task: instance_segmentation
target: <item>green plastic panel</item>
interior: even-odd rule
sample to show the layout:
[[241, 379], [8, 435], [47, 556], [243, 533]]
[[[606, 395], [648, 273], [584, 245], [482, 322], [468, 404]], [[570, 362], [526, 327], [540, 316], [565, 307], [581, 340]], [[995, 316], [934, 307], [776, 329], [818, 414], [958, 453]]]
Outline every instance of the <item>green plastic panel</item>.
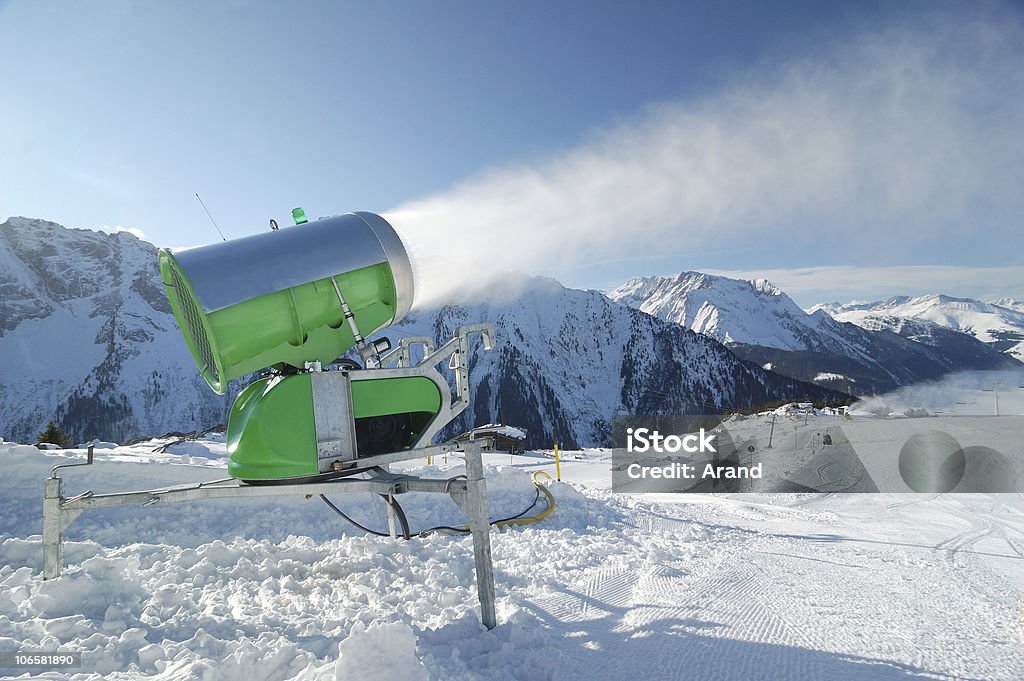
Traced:
[[418, 377], [387, 378], [356, 381], [352, 381], [353, 405], [355, 418], [364, 418], [388, 414], [424, 411], [434, 413], [438, 412], [441, 406], [441, 396], [436, 385], [428, 378]]
[[243, 390], [234, 403], [229, 416], [226, 441], [229, 458], [228, 471], [231, 476], [245, 480], [271, 480], [284, 478], [313, 476], [319, 474], [310, 380], [308, 373], [290, 376], [279, 376], [256, 381]]
[[[232, 406], [227, 427], [228, 471], [231, 476], [244, 480], [260, 481], [310, 477], [319, 474], [311, 383], [309, 373], [260, 379], [243, 390]], [[443, 405], [441, 394], [436, 384], [425, 376], [352, 381], [354, 414], [357, 419], [392, 414], [408, 413], [415, 414], [413, 440], [417, 439]]]

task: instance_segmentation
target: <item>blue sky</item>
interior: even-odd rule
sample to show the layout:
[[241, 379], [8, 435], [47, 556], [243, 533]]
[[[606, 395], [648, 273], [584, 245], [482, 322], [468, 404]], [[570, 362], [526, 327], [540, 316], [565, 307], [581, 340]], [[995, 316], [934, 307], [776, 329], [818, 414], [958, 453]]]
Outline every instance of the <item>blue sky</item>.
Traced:
[[[631, 276], [691, 269], [749, 273], [768, 272], [801, 303], [942, 289], [953, 294], [1024, 296], [1019, 200], [1008, 185], [1019, 185], [1020, 115], [1024, 108], [1020, 12], [1011, 5], [859, 2], [695, 3], [522, 2], [518, 3], [199, 3], [28, 2], [1, 2], [0, 213], [47, 218], [72, 227], [135, 228], [159, 246], [196, 245], [218, 238], [193, 194], [198, 191], [229, 238], [255, 233], [301, 204], [312, 216], [364, 209], [407, 218], [414, 249], [429, 256], [431, 243], [458, 244], [476, 258], [491, 246], [516, 255], [508, 264], [583, 287], [608, 287]], [[662, 179], [672, 184], [666, 191], [644, 194]], [[861, 124], [882, 110], [873, 127]]]

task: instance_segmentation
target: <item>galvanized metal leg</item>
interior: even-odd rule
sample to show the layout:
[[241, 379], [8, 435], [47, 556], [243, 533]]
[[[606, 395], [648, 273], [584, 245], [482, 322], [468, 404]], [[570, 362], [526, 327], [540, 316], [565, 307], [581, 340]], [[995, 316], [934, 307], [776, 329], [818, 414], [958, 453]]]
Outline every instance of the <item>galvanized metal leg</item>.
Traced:
[[482, 622], [487, 629], [494, 629], [496, 624], [494, 579], [489, 531], [489, 516], [480, 444], [468, 444], [465, 451], [467, 482], [467, 510], [473, 542], [478, 592], [481, 608]]
[[60, 505], [62, 496], [63, 482], [61, 478], [49, 478], [45, 480], [43, 506], [43, 530], [42, 534], [43, 548], [43, 579], [54, 579], [60, 576], [63, 567], [62, 554], [62, 536], [63, 530]]
[[[392, 539], [397, 539], [396, 516], [392, 504], [386, 502], [386, 515], [389, 534]], [[380, 467], [386, 472], [390, 472], [390, 467], [387, 463]]]
[[386, 511], [389, 535], [391, 539], [398, 539], [395, 512], [392, 505], [389, 502], [386, 506]]

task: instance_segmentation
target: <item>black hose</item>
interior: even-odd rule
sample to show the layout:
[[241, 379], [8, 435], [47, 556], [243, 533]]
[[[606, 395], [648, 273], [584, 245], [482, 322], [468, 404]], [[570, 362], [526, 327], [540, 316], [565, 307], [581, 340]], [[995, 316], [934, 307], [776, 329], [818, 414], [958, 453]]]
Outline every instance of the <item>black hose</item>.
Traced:
[[402, 535], [405, 540], [411, 539], [410, 531], [408, 521], [404, 511], [396, 499], [394, 499], [393, 495], [387, 495], [381, 494], [385, 501], [393, 510], [398, 518], [402, 528]]
[[[517, 519], [525, 515], [534, 509], [538, 502], [540, 497], [540, 490], [538, 487], [535, 492], [535, 497], [531, 505], [519, 513], [515, 515], [495, 520], [488, 523], [493, 526], [503, 522]], [[470, 533], [471, 529], [442, 525], [429, 528], [418, 532], [416, 536], [424, 536], [432, 532], [439, 531], [446, 531], [462, 533]]]
[[492, 524], [518, 519], [534, 509], [538, 502], [540, 497], [540, 489], [538, 486], [535, 490], [535, 497], [531, 505], [518, 514], [516, 515], [495, 521]]
[[[390, 533], [382, 532], [365, 527], [346, 514], [323, 494], [318, 495], [328, 506], [349, 523], [366, 532], [380, 537], [391, 537]], [[407, 517], [399, 503], [392, 497], [382, 494], [385, 502], [389, 504], [395, 512], [401, 525], [403, 539], [408, 540], [412, 538]], [[415, 536], [425, 536], [433, 532], [444, 531], [467, 534], [471, 532], [468, 528], [439, 525], [417, 532]], [[536, 488], [534, 501], [525, 509], [518, 514], [488, 522], [492, 525], [520, 518], [534, 509], [540, 499], [540, 489]]]
[[[394, 510], [402, 528], [402, 537], [407, 540], [411, 539], [411, 536], [407, 517], [399, 503], [391, 497], [387, 495], [381, 494], [387, 504]], [[362, 525], [346, 514], [328, 499], [323, 493], [318, 496], [333, 510], [339, 515], [353, 525], [366, 532], [377, 536], [390, 537], [390, 533], [386, 533], [373, 530]]]
[[329, 500], [323, 493], [318, 496], [332, 509], [339, 515], [353, 525], [366, 532], [378, 536], [387, 537], [391, 534], [379, 532], [364, 526], [359, 523], [346, 514]]

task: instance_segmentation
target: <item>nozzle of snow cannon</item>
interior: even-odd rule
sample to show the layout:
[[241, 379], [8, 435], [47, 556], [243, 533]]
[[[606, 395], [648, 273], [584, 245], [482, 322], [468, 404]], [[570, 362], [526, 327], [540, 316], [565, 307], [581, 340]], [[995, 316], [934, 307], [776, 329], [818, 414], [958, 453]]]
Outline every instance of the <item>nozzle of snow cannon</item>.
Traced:
[[292, 215], [295, 225], [303, 224], [308, 222], [308, 219], [302, 207], [297, 207], [292, 210]]
[[162, 249], [159, 254], [161, 277], [177, 322], [201, 374], [215, 392], [224, 395], [229, 381], [269, 367], [303, 369], [307, 361], [331, 362], [356, 345], [365, 361], [376, 357], [378, 351], [362, 339], [402, 319], [410, 309], [414, 292], [411, 261], [397, 233], [385, 219], [373, 213], [360, 212], [320, 219], [297, 228], [262, 233], [235, 240], [177, 252]]

